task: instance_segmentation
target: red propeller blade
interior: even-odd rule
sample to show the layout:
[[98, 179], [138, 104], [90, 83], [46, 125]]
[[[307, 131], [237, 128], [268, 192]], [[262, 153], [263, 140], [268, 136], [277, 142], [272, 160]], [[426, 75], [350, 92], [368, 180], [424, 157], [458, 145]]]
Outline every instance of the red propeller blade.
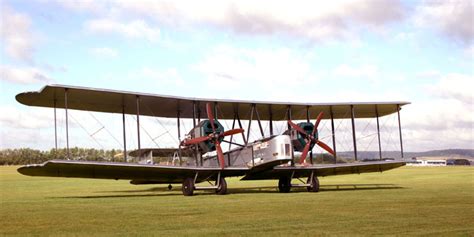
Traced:
[[216, 146], [217, 156], [219, 160], [220, 166], [223, 170], [225, 166], [225, 164], [224, 155], [222, 149], [218, 140], [216, 140], [215, 144]]
[[214, 116], [212, 110], [211, 104], [209, 103], [207, 103], [206, 106], [207, 115], [214, 133], [216, 131], [214, 123]]
[[233, 129], [231, 130], [226, 131], [221, 135], [224, 136], [234, 135], [236, 134], [245, 132], [244, 131], [244, 129]]
[[323, 112], [320, 112], [318, 116], [317, 117], [313, 130], [313, 135], [317, 130], [318, 126], [324, 114]]
[[318, 140], [316, 143], [322, 148], [330, 153], [330, 154], [335, 155], [334, 151], [327, 145], [324, 143]]
[[306, 158], [306, 157], [311, 145], [311, 141], [307, 141], [307, 142], [302, 152], [300, 160], [300, 164], [304, 164], [303, 163]]
[[185, 145], [190, 145], [197, 144], [201, 142], [203, 142], [211, 139], [209, 138], [211, 137], [206, 136], [202, 136], [204, 137], [200, 137], [191, 139], [184, 140], [183, 143]]
[[307, 137], [308, 135], [305, 131], [305, 130], [300, 127], [296, 124], [295, 125], [292, 121], [288, 120], [288, 124], [294, 129], [301, 133], [306, 135]]

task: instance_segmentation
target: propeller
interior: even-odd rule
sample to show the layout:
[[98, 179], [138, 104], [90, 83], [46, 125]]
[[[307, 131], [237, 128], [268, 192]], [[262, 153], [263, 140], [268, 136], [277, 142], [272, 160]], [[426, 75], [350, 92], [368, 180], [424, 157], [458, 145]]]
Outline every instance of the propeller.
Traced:
[[299, 133], [305, 137], [306, 143], [301, 155], [300, 161], [301, 165], [305, 160], [307, 155], [311, 148], [311, 145], [316, 144], [333, 155], [335, 155], [334, 151], [327, 145], [324, 143], [318, 140], [316, 135], [318, 131], [317, 128], [324, 114], [323, 112], [320, 112], [316, 119], [316, 121], [312, 132], [309, 134], [302, 128], [290, 120], [288, 120], [288, 124], [294, 129], [298, 131]]
[[234, 129], [219, 133], [216, 130], [215, 124], [214, 123], [215, 119], [212, 111], [212, 107], [210, 103], [206, 104], [207, 115], [213, 132], [206, 136], [199, 137], [190, 139], [185, 139], [182, 143], [183, 146], [192, 145], [207, 141], [210, 141], [215, 144], [217, 155], [221, 168], [224, 169], [225, 165], [224, 155], [220, 144], [220, 139], [226, 136], [234, 135], [239, 133], [243, 133], [245, 131], [242, 129]]

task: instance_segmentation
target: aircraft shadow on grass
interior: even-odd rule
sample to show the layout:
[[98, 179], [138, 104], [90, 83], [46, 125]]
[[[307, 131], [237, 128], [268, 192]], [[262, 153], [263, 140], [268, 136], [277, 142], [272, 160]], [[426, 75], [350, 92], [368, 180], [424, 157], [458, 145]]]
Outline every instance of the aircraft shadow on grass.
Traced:
[[[166, 187], [155, 187], [146, 189], [136, 190], [108, 191], [101, 191], [96, 193], [121, 193], [123, 194], [103, 195], [73, 196], [57, 197], [51, 197], [54, 198], [78, 198], [82, 199], [105, 198], [122, 198], [145, 197], [175, 196], [182, 195], [180, 191], [182, 186], [178, 185], [171, 190]], [[320, 185], [320, 192], [347, 191], [360, 191], [377, 190], [400, 189], [405, 189], [394, 184], [335, 184], [331, 185]], [[263, 187], [228, 188], [228, 194], [242, 194], [265, 193], [279, 194], [278, 189], [274, 186], [261, 186]], [[301, 188], [295, 187], [290, 191], [293, 193], [307, 192], [306, 188]], [[196, 193], [196, 195], [214, 195], [214, 192], [206, 191]], [[159, 192], [157, 193], [149, 193], [151, 192]]]

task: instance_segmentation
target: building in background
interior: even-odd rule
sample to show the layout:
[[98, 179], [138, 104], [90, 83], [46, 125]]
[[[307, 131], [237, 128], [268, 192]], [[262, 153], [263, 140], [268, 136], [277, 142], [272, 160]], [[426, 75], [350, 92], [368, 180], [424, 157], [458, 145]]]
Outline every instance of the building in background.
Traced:
[[461, 165], [469, 165], [473, 164], [467, 159], [462, 158], [444, 157], [413, 157], [411, 161], [407, 161], [407, 165], [410, 166], [442, 166]]

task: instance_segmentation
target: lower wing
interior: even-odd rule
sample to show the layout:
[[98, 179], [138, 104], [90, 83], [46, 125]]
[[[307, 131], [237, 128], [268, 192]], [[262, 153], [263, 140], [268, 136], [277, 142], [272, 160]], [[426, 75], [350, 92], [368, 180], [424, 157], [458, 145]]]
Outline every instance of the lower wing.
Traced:
[[25, 175], [32, 176], [62, 177], [81, 178], [106, 179], [119, 179], [158, 183], [181, 183], [186, 178], [191, 177], [195, 177], [196, 173], [199, 173], [197, 182], [212, 178], [221, 172], [221, 175], [228, 177], [233, 176], [243, 176], [249, 169], [245, 167], [230, 167], [223, 169], [216, 167], [190, 167], [168, 166], [153, 165], [126, 163], [106, 162], [71, 161], [61, 160], [52, 160], [38, 165], [28, 165], [18, 168], [18, 172]]
[[323, 176], [338, 175], [360, 173], [377, 172], [381, 172], [403, 166], [407, 163], [403, 162], [397, 161], [380, 161], [378, 162], [347, 163], [339, 164], [323, 165], [301, 166], [277, 166], [270, 170], [264, 172], [254, 173], [250, 173], [243, 177], [242, 180], [253, 180], [274, 179], [278, 179], [283, 176], [291, 176], [295, 178], [304, 177], [309, 177], [313, 173], [317, 176]]

